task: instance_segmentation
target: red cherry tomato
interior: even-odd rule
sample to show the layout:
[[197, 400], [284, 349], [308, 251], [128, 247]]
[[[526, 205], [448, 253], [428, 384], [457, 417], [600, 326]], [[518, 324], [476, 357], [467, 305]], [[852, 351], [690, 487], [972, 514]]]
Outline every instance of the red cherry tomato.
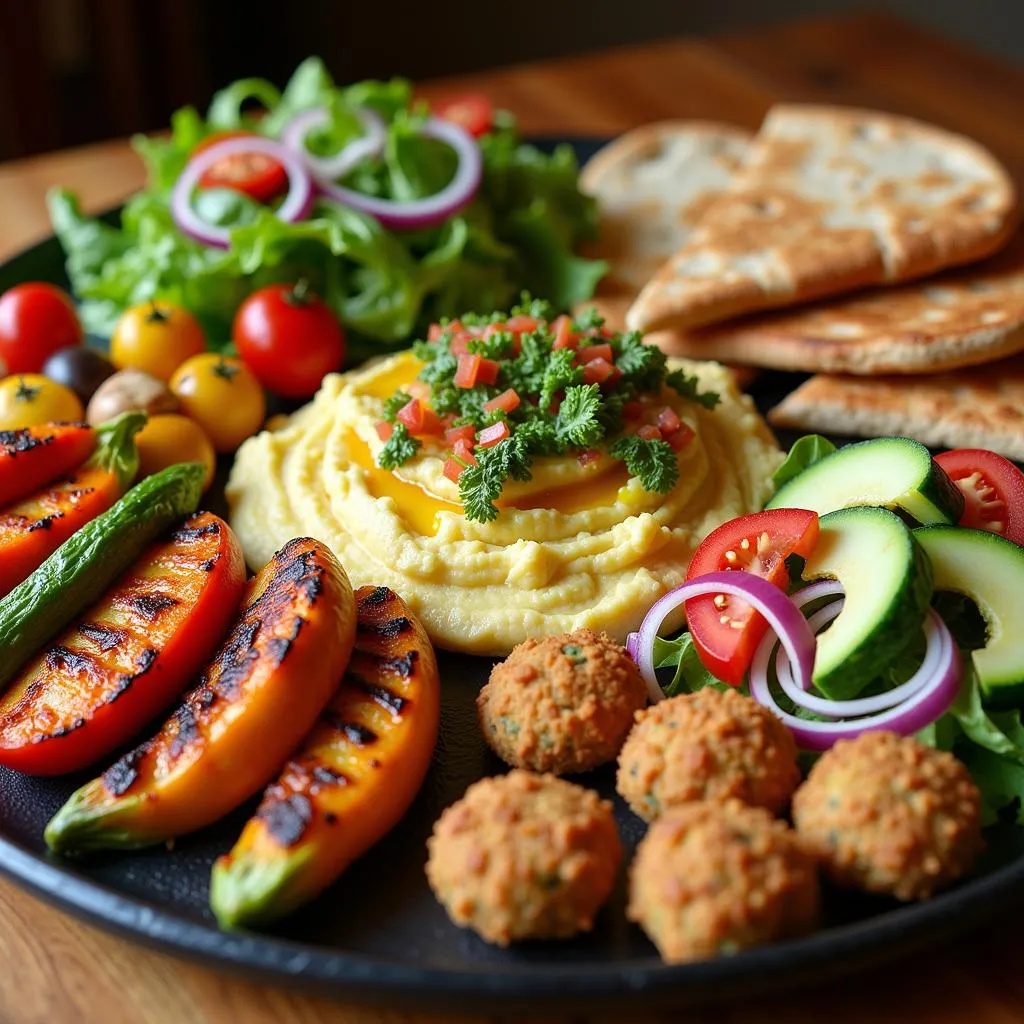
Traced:
[[1011, 462], [992, 451], [981, 449], [956, 449], [937, 455], [934, 459], [965, 495], [965, 508], [959, 525], [981, 529], [999, 534], [1019, 545], [1024, 545], [1024, 474]]
[[264, 387], [280, 395], [291, 398], [305, 398], [315, 393], [325, 375], [341, 368], [345, 353], [345, 339], [341, 325], [328, 306], [301, 282], [295, 285], [279, 284], [263, 288], [250, 295], [237, 310], [231, 335], [241, 357]]
[[72, 301], [64, 291], [48, 283], [30, 282], [12, 287], [0, 298], [0, 373], [39, 373], [51, 355], [67, 346], [80, 345], [83, 339], [83, 332]]
[[490, 101], [485, 95], [478, 93], [468, 93], [439, 103], [434, 108], [434, 113], [438, 118], [459, 124], [475, 137], [479, 137], [490, 131], [493, 125], [494, 110]]
[[[785, 590], [790, 582], [785, 560], [794, 553], [805, 558], [814, 550], [819, 534], [819, 522], [816, 512], [796, 509], [773, 509], [738, 518], [724, 524], [706, 537], [693, 556], [687, 574], [687, 580], [715, 571], [734, 570], [753, 573]], [[741, 685], [757, 646], [766, 632], [767, 623], [750, 605], [734, 597], [719, 595], [690, 599], [685, 605], [688, 627], [701, 660], [707, 669], [724, 682], [737, 686]]]
[[[267, 203], [288, 190], [288, 175], [283, 165], [265, 153], [235, 153], [219, 160], [200, 177], [199, 185], [201, 189], [227, 188], [242, 193], [259, 202]], [[251, 132], [237, 130], [217, 133], [200, 142], [193, 151], [193, 156], [226, 139], [255, 137]]]

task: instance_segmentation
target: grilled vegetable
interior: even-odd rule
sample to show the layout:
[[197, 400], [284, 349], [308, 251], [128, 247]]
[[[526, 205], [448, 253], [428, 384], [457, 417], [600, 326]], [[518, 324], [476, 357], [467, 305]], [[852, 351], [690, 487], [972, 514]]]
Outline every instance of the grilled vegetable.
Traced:
[[4, 596], [25, 579], [74, 533], [114, 504], [135, 477], [139, 463], [134, 437], [145, 422], [145, 416], [137, 413], [123, 416], [96, 430], [74, 426], [76, 432], [87, 437], [91, 446], [98, 440], [99, 446], [87, 463], [69, 475], [65, 475], [28, 497], [0, 511], [0, 597]]
[[148, 549], [97, 603], [31, 663], [0, 703], [0, 764], [31, 774], [50, 775], [80, 770], [122, 745], [181, 693], [207, 662], [226, 632], [245, 591], [246, 573], [241, 548], [229, 526], [215, 515], [201, 511]]
[[200, 681], [156, 736], [119, 759], [109, 770], [74, 793], [49, 824], [44, 837], [53, 851], [72, 855], [103, 848], [135, 848], [155, 844], [202, 827], [218, 819], [265, 785], [309, 730], [334, 691], [350, 657], [355, 634], [355, 602], [346, 574], [331, 552], [317, 541], [301, 538], [290, 541], [252, 581], [248, 605]]
[[0, 688], [5, 687], [31, 656], [96, 600], [121, 573], [126, 570], [152, 540], [178, 520], [197, 509], [205, 468], [199, 464], [183, 463], [167, 469], [132, 488], [115, 505], [82, 528], [45, 560], [31, 575], [0, 600]]
[[266, 789], [260, 806], [231, 852], [215, 863], [211, 888], [211, 906], [223, 926], [247, 925], [276, 919], [317, 895], [396, 824], [411, 803], [427, 772], [436, 740], [439, 717], [439, 684], [436, 660], [427, 635], [400, 598], [386, 588], [363, 587], [357, 592], [358, 628], [355, 651], [346, 676], [316, 726], [275, 783]]
[[29, 495], [47, 483], [76, 468], [89, 457], [96, 445], [96, 435], [88, 425], [80, 423], [53, 423], [0, 432], [0, 508]]

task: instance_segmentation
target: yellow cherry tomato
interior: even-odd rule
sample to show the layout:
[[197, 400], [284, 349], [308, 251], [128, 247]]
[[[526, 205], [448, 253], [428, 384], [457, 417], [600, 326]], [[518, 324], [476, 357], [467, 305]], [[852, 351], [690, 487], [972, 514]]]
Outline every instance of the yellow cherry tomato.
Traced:
[[151, 475], [171, 465], [184, 462], [197, 462], [205, 464], [207, 471], [203, 490], [208, 489], [213, 480], [216, 467], [216, 456], [212, 445], [200, 426], [188, 417], [177, 414], [153, 415], [135, 438], [140, 458], [140, 478]]
[[11, 430], [50, 422], [73, 421], [83, 421], [85, 416], [81, 401], [71, 389], [42, 375], [26, 373], [7, 377], [0, 381], [0, 430]]
[[266, 411], [264, 392], [257, 379], [241, 360], [204, 352], [187, 360], [175, 372], [170, 381], [170, 389], [177, 398], [183, 412], [200, 424], [218, 452], [232, 452], [246, 439], [258, 431], [262, 425]]
[[177, 367], [191, 357], [206, 350], [205, 338], [202, 328], [196, 319], [184, 308], [166, 302], [152, 301], [126, 310], [116, 324], [110, 343], [110, 360], [119, 369], [131, 368], [143, 370], [164, 381], [169, 381]]

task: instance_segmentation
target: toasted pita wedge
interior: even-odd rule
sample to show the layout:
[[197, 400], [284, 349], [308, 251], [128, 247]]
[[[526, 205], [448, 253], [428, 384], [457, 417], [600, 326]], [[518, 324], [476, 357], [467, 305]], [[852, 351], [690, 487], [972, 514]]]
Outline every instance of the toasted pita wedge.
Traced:
[[988, 448], [1013, 459], [1024, 460], [1024, 354], [984, 366], [923, 377], [860, 377], [817, 375], [802, 384], [769, 413], [768, 419], [774, 426], [855, 436], [909, 436], [935, 448], [970, 447]]
[[698, 121], [667, 121], [649, 124], [624, 134], [592, 156], [581, 173], [581, 189], [598, 200], [600, 213], [600, 241], [589, 248], [586, 255], [607, 259], [613, 268], [600, 287], [603, 295], [627, 295], [631, 300], [668, 258], [686, 242], [705, 208], [721, 194], [743, 157], [753, 135], [730, 125]]
[[921, 281], [776, 313], [758, 315], [690, 331], [658, 331], [648, 336], [669, 354], [796, 371], [859, 374], [931, 373], [988, 362], [1024, 350], [1024, 232], [1019, 232], [1005, 249], [987, 261]]
[[707, 210], [690, 238], [643, 289], [626, 317], [633, 329], [685, 328], [716, 322], [757, 310], [783, 306], [879, 284], [909, 280], [988, 256], [1011, 236], [1017, 217], [1017, 195], [1008, 173], [989, 152], [971, 140], [907, 118], [851, 108], [785, 105], [773, 107], [727, 190]]

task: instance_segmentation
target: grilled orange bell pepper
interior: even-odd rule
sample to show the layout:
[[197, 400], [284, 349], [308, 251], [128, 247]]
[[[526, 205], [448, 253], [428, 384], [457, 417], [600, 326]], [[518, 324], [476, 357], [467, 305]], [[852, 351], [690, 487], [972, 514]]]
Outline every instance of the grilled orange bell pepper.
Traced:
[[46, 827], [45, 839], [52, 850], [70, 855], [105, 848], [136, 848], [156, 844], [212, 823], [264, 786], [315, 722], [346, 668], [354, 641], [356, 615], [353, 593], [346, 574], [330, 550], [315, 540], [300, 538], [288, 542], [251, 582], [247, 606], [199, 682], [155, 737], [123, 756], [106, 773], [77, 790]]
[[93, 451], [97, 442], [95, 431], [85, 423], [51, 423], [0, 432], [0, 508], [29, 495], [44, 485], [73, 470], [83, 463]]
[[94, 607], [66, 630], [20, 674], [0, 701], [0, 764], [31, 774], [51, 775], [80, 770], [124, 744], [185, 689], [207, 662], [226, 632], [245, 591], [246, 573], [241, 547], [227, 523], [207, 511], [189, 517], [167, 537], [150, 547]]
[[357, 592], [358, 624], [356, 649], [344, 680], [316, 726], [271, 786], [231, 852], [217, 861], [212, 874], [211, 905], [222, 926], [250, 925], [275, 919], [313, 898], [391, 829], [407, 810], [427, 773], [436, 741], [440, 708], [439, 678], [435, 655], [424, 630], [400, 598], [386, 588], [364, 587]]
[[109, 508], [123, 495], [138, 471], [138, 456], [133, 437], [146, 422], [145, 413], [129, 412], [93, 430], [87, 428], [91, 442], [99, 441], [91, 458], [81, 467], [49, 484], [27, 498], [0, 509], [0, 597], [4, 596], [25, 579], [76, 531]]

